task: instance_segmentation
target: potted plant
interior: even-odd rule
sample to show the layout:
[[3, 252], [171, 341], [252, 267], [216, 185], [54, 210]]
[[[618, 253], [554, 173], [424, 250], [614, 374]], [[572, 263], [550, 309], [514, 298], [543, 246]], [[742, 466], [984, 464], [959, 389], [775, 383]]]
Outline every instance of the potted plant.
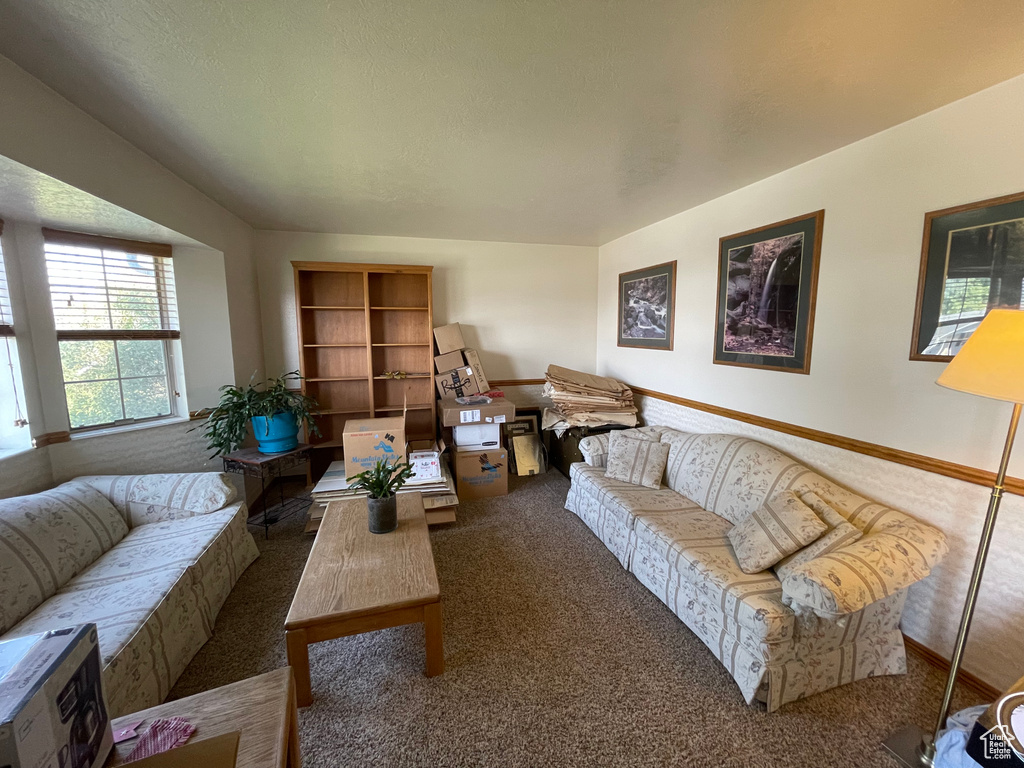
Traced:
[[229, 453], [237, 448], [245, 440], [250, 422], [261, 453], [271, 454], [292, 450], [298, 445], [297, 435], [300, 423], [304, 423], [309, 434], [321, 436], [313, 416], [319, 413], [319, 405], [314, 399], [295, 389], [288, 389], [288, 383], [302, 381], [298, 371], [294, 371], [256, 384], [255, 375], [244, 389], [233, 385], [226, 385], [220, 388], [222, 394], [218, 405], [208, 414], [203, 433], [208, 442], [208, 448], [215, 451], [214, 456]]
[[400, 462], [393, 465], [384, 458], [380, 458], [374, 467], [348, 479], [349, 489], [362, 489], [367, 491], [369, 495], [367, 500], [369, 529], [372, 533], [387, 533], [397, 529], [397, 506], [396, 493], [415, 472], [408, 463]]

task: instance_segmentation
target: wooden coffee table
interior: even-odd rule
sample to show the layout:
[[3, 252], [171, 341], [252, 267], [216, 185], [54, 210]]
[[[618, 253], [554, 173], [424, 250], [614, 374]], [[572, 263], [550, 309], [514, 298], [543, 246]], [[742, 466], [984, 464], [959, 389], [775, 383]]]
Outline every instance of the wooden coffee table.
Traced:
[[[141, 735], [156, 718], [184, 717], [197, 728], [191, 742], [238, 731], [240, 735], [236, 764], [237, 768], [301, 768], [295, 690], [292, 674], [287, 667], [275, 671], [118, 718], [112, 724], [115, 730], [139, 719], [146, 721], [136, 731]], [[137, 743], [137, 738], [117, 745], [106, 764], [107, 768], [120, 765]]]
[[285, 624], [288, 661], [295, 675], [298, 706], [307, 706], [312, 703], [308, 650], [309, 644], [406, 624], [423, 622], [425, 629], [426, 653], [426, 676], [441, 675], [444, 667], [440, 593], [421, 495], [410, 493], [398, 495], [398, 528], [389, 534], [372, 534], [368, 530], [366, 499], [335, 501], [328, 505], [287, 616]]

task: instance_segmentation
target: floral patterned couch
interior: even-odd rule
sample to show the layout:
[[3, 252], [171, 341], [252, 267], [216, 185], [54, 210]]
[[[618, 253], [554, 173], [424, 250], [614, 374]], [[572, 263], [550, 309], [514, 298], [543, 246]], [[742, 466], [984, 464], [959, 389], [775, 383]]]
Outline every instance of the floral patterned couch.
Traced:
[[160, 703], [200, 647], [211, 637], [215, 619], [240, 574], [259, 554], [246, 526], [247, 510], [225, 475], [213, 473], [81, 477], [39, 494], [0, 500], [0, 640], [86, 622], [97, 624], [104, 671], [104, 688], [112, 718]]
[[[637, 431], [671, 446], [661, 489], [649, 489], [605, 477], [609, 435], [590, 436], [579, 443], [586, 462], [571, 466], [571, 486], [565, 506], [581, 518], [631, 573], [660, 598], [706, 645], [728, 669], [748, 704], [760, 699], [771, 712], [789, 702], [865, 677], [906, 672], [905, 650], [899, 625], [908, 587], [927, 576], [948, 550], [943, 533], [905, 514], [852, 493], [769, 446], [742, 437], [720, 434], [689, 434], [662, 427], [644, 427]], [[788, 489], [798, 494], [815, 493], [864, 533], [859, 540], [792, 570], [782, 583], [772, 569], [749, 575], [741, 570], [726, 534], [768, 499]]]

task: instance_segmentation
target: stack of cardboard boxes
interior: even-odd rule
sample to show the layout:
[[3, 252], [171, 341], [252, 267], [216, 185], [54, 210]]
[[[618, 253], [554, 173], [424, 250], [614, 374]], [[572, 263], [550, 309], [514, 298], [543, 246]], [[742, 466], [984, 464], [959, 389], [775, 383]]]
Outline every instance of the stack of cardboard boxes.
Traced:
[[[451, 430], [453, 470], [458, 494], [463, 501], [487, 497], [506, 495], [508, 491], [508, 454], [503, 446], [501, 425], [515, 419], [515, 406], [506, 400], [500, 391], [491, 389], [476, 350], [466, 348], [459, 323], [455, 323], [433, 329], [438, 353], [434, 360], [437, 372], [435, 380], [440, 400], [438, 411], [443, 430]], [[456, 398], [468, 398], [479, 402], [459, 403]]]

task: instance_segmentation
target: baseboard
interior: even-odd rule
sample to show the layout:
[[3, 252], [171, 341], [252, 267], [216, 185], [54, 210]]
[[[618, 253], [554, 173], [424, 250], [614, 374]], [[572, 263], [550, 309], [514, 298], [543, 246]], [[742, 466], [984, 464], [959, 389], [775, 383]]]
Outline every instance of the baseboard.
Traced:
[[[917, 655], [948, 676], [951, 662], [940, 654], [917, 641], [910, 638], [904, 634], [904, 640], [907, 650]], [[1003, 692], [972, 674], [961, 669], [957, 678], [958, 683], [980, 695], [986, 701], [993, 702], [999, 699]]]

